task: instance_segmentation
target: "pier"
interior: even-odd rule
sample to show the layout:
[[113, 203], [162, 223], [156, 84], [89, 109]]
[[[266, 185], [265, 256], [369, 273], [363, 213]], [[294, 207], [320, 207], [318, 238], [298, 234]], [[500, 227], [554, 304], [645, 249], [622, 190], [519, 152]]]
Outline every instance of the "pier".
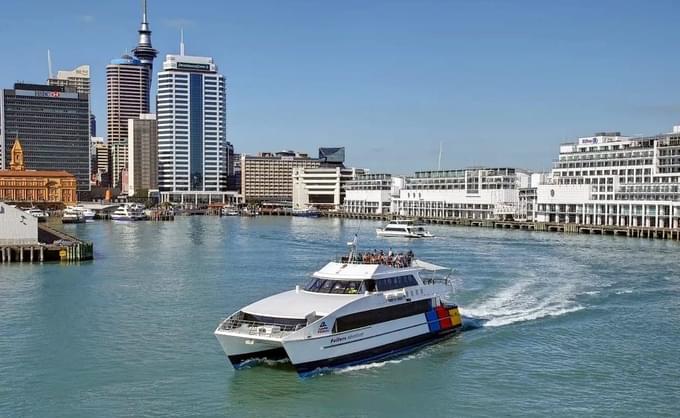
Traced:
[[[655, 227], [596, 225], [569, 223], [553, 223], [526, 221], [480, 219], [458, 218], [426, 218], [417, 218], [427, 224], [476, 227], [484, 227], [502, 229], [568, 233], [602, 235], [619, 236], [650, 239], [663, 239], [680, 241], [680, 229]], [[347, 219], [361, 219], [377, 221], [388, 221], [399, 217], [392, 214], [364, 214], [340, 212], [322, 212], [323, 216]]]

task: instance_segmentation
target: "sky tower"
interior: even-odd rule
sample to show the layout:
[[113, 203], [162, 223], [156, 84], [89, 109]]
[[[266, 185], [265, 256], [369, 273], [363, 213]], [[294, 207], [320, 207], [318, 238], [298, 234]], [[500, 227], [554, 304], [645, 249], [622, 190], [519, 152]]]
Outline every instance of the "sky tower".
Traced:
[[139, 37], [138, 45], [132, 51], [135, 57], [141, 61], [141, 63], [148, 67], [150, 76], [148, 80], [151, 85], [151, 75], [153, 72], [153, 61], [159, 52], [152, 47], [151, 38], [151, 29], [150, 31], [147, 15], [147, 0], [143, 0], [143, 15], [141, 25], [138, 31]]

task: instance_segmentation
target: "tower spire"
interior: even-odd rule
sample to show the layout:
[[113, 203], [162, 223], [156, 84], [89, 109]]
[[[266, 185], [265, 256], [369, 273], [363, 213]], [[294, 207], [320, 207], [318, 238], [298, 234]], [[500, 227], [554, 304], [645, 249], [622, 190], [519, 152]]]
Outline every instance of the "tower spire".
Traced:
[[142, 21], [138, 32], [139, 36], [138, 45], [134, 48], [133, 53], [143, 64], [148, 66], [151, 72], [153, 65], [153, 61], [157, 55], [157, 51], [152, 47], [151, 38], [151, 32], [148, 17], [148, 11], [147, 0], [142, 0]]
[[180, 55], [183, 56], [185, 55], [184, 33], [183, 28], [182, 27], [181, 29], [180, 27]]

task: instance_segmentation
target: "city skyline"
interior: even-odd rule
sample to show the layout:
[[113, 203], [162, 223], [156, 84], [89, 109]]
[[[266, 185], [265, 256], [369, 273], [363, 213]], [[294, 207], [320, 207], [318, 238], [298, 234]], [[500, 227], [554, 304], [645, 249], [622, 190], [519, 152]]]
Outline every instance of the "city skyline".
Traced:
[[[185, 27], [187, 54], [214, 56], [227, 80], [229, 110], [227, 136], [239, 153], [291, 149], [309, 153], [319, 146], [346, 146], [349, 164], [397, 174], [436, 168], [439, 143], [443, 142], [442, 168], [482, 165], [516, 166], [531, 169], [549, 169], [557, 144], [600, 131], [621, 131], [624, 135], [667, 133], [680, 119], [680, 104], [671, 93], [680, 87], [677, 77], [680, 61], [671, 54], [679, 38], [665, 20], [680, 9], [670, 1], [644, 5], [628, 2], [579, 2], [563, 6], [524, 1], [520, 6], [491, 1], [482, 2], [370, 4], [316, 5], [305, 2], [241, 5], [216, 2], [194, 11], [182, 7], [180, 2], [149, 2], [149, 16], [159, 60], [179, 50], [179, 27]], [[103, 126], [106, 112], [105, 65], [137, 44], [141, 13], [141, 2], [133, 0], [124, 4], [95, 4], [77, 0], [64, 7], [42, 2], [5, 5], [4, 30], [16, 33], [29, 22], [32, 30], [22, 45], [7, 45], [5, 53], [23, 57], [15, 62], [9, 60], [0, 72], [4, 89], [19, 81], [43, 83], [47, 80], [46, 50], [51, 48], [54, 72], [90, 64], [92, 71], [92, 109]], [[153, 93], [157, 91], [155, 70]]]

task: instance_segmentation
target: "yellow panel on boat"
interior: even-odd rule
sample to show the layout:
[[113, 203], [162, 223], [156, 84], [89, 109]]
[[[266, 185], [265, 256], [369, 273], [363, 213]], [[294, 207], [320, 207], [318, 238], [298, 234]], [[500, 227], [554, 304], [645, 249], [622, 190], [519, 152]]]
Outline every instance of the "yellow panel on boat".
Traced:
[[449, 309], [449, 313], [451, 320], [453, 326], [455, 327], [460, 325], [461, 323], [461, 317], [458, 308], [452, 308], [454, 309]]

